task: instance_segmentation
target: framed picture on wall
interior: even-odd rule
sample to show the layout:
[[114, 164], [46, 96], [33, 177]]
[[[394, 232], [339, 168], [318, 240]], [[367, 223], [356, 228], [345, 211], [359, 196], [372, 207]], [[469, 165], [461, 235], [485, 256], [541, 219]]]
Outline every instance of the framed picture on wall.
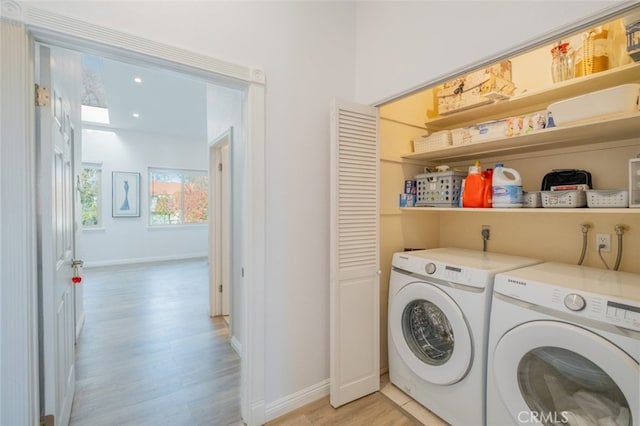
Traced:
[[113, 172], [112, 173], [112, 217], [140, 217], [140, 173], [132, 172]]

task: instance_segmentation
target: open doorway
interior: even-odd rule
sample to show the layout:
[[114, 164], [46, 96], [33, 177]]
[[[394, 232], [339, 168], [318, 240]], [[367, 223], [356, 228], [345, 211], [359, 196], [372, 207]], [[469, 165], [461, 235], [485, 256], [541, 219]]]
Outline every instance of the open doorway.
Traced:
[[[209, 398], [212, 393], [190, 383], [190, 375], [207, 375], [211, 388], [224, 388], [225, 396], [226, 421], [239, 421], [239, 359], [226, 354], [223, 371], [210, 367], [216, 363], [208, 349], [218, 356], [225, 351], [220, 345], [230, 341], [225, 321], [212, 320], [210, 324], [191, 314], [207, 315], [201, 304], [210, 298], [208, 281], [200, 272], [203, 265], [212, 277], [219, 269], [227, 288], [223, 295], [231, 295], [231, 193], [233, 164], [230, 150], [231, 131], [217, 147], [219, 163], [224, 165], [224, 173], [218, 174], [218, 166], [209, 171], [208, 152], [208, 126], [224, 122], [225, 118], [207, 114], [208, 97], [212, 84], [177, 73], [98, 56], [75, 53], [68, 49], [52, 47], [59, 57], [81, 57], [82, 73], [82, 151], [76, 173], [81, 211], [76, 221], [82, 229], [77, 238], [85, 262], [87, 314], [76, 312], [76, 316], [86, 318], [88, 325], [78, 344], [78, 360], [84, 367], [78, 375], [78, 390], [71, 415], [72, 423], [86, 421], [88, 416], [111, 420], [136, 412], [153, 403], [145, 383], [169, 383], [178, 376], [182, 385], [175, 393], [182, 393], [198, 400]], [[116, 400], [113, 379], [103, 377], [106, 370], [136, 379], [127, 392], [127, 402]], [[139, 357], [151, 357], [149, 363], [158, 362], [158, 353], [171, 359], [165, 374], [155, 372], [150, 376], [136, 364]], [[195, 420], [190, 411], [199, 411], [197, 420], [207, 419], [214, 401], [223, 400], [217, 396], [209, 403], [188, 401], [184, 421]], [[195, 372], [188, 361], [191, 352], [197, 353], [203, 365]], [[218, 264], [206, 264], [211, 245], [220, 256]], [[123, 314], [131, 326], [121, 328], [114, 340], [114, 324], [122, 323]], [[220, 298], [220, 314], [229, 313], [229, 301]], [[215, 198], [209, 196], [209, 175], [220, 191], [215, 191]], [[228, 116], [242, 117], [240, 104], [223, 107], [238, 110]], [[193, 259], [204, 261], [193, 273]], [[173, 346], [184, 344], [184, 349], [176, 350]], [[217, 96], [214, 102], [224, 102], [223, 97]], [[45, 393], [44, 400], [57, 397]], [[145, 351], [151, 341], [152, 352]], [[213, 220], [215, 210], [220, 221]], [[95, 330], [103, 330], [102, 338]], [[90, 286], [102, 286], [98, 291]]]
[[[39, 411], [39, 384], [37, 362], [37, 300], [33, 295], [37, 294], [37, 236], [32, 228], [38, 207], [33, 196], [36, 181], [34, 120], [34, 98], [33, 47], [36, 42], [112, 57], [125, 57], [147, 65], [185, 73], [243, 93], [242, 117], [246, 130], [240, 140], [238, 156], [234, 155], [234, 173], [238, 177], [239, 193], [234, 195], [234, 210], [239, 212], [232, 239], [238, 240], [233, 253], [233, 279], [240, 278], [239, 304], [241, 316], [238, 326], [244, 355], [241, 360], [241, 407], [243, 420], [251, 425], [264, 423], [265, 410], [264, 399], [264, 322], [265, 230], [265, 152], [265, 77], [262, 70], [234, 64], [190, 51], [39, 9], [37, 5], [25, 3], [19, 8], [4, 10], [16, 22], [2, 21], [2, 31], [11, 37], [3, 37], [2, 59], [3, 88], [12, 88], [6, 92], [12, 104], [20, 107], [3, 110], [2, 117], [10, 119], [4, 127], [13, 137], [7, 139], [7, 153], [16, 150], [15, 156], [2, 156], [3, 176], [15, 176], [9, 183], [25, 190], [17, 192], [13, 203], [27, 213], [11, 218], [17, 241], [25, 241], [24, 250], [16, 250], [21, 255], [11, 258], [16, 277], [28, 276], [34, 279], [22, 279], [28, 285], [15, 287], [15, 297], [2, 301], [3, 312], [12, 312], [12, 324], [26, 325], [2, 335], [12, 342], [26, 333], [28, 341], [22, 339], [12, 352], [19, 365], [21, 387], [12, 399], [2, 398], [14, 405], [16, 413], [31, 419], [37, 418]], [[14, 309], [8, 304], [18, 300], [25, 302]]]

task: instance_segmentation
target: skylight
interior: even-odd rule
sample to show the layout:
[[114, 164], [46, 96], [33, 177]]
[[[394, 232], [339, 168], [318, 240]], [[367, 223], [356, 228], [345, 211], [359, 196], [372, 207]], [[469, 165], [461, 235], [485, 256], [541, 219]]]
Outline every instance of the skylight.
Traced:
[[85, 105], [81, 105], [81, 120], [85, 122], [89, 122], [103, 124], [110, 124], [109, 117], [109, 109], [105, 108]]
[[103, 80], [103, 62], [101, 58], [89, 55], [82, 55], [82, 76], [83, 84], [81, 98], [82, 96], [81, 121], [103, 124], [110, 124], [109, 115], [109, 111], [107, 107], [105, 86]]

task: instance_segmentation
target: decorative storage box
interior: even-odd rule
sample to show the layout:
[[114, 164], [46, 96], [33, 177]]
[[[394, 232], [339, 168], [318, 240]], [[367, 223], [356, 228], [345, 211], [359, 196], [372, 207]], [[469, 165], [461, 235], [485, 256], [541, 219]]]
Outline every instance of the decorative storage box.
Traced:
[[640, 208], [640, 158], [629, 159], [629, 207]]
[[590, 208], [625, 208], [629, 206], [629, 194], [627, 189], [616, 189], [612, 190], [586, 190], [587, 202], [587, 206]]
[[468, 174], [464, 172], [448, 171], [447, 172], [427, 173], [415, 176], [417, 183], [417, 191], [416, 206], [458, 207], [460, 204], [462, 181]]
[[546, 208], [570, 208], [585, 207], [587, 204], [585, 191], [579, 190], [573, 191], [541, 191], [542, 206]]
[[453, 80], [446, 82], [437, 94], [438, 114], [444, 115], [492, 102], [496, 99], [506, 99], [510, 97], [515, 89], [515, 86], [511, 80], [511, 61], [504, 61], [491, 67], [479, 70]]
[[552, 115], [555, 123], [558, 127], [570, 123], [610, 116], [628, 114], [639, 111], [638, 98], [640, 91], [640, 84], [635, 83], [631, 83], [589, 93], [550, 104], [548, 108]]
[[414, 152], [417, 153], [425, 152], [445, 148], [451, 145], [451, 132], [447, 130], [436, 132], [427, 136], [418, 137], [413, 139]]

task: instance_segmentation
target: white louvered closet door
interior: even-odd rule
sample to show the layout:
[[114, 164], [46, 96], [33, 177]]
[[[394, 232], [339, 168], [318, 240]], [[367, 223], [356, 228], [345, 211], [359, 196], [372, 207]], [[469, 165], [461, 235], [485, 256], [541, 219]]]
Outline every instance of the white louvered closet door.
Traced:
[[378, 390], [380, 386], [379, 333], [379, 267], [378, 182], [379, 178], [378, 135], [378, 112], [376, 108], [339, 101], [333, 101], [331, 111], [331, 174], [330, 309], [330, 401], [332, 406], [337, 407]]

